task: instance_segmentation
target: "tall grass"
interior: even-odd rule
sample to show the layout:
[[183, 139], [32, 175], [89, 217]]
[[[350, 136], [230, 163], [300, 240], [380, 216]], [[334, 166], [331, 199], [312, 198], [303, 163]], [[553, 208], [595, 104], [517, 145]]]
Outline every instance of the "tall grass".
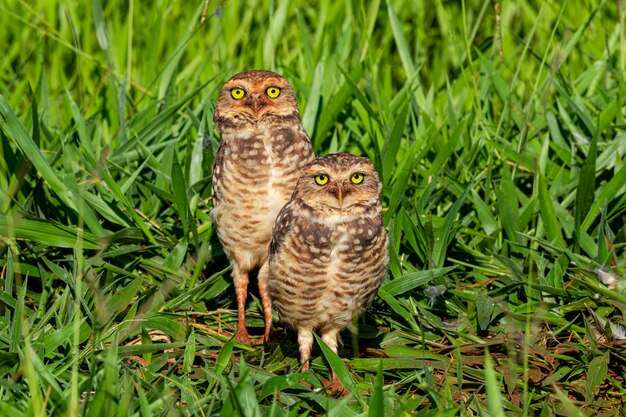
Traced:
[[[4, 0], [0, 5], [0, 259], [0, 414], [5, 415], [399, 416], [412, 415], [622, 415], [625, 411], [623, 332], [626, 308], [624, 285], [626, 193], [626, 111], [624, 13], [622, 2], [571, 0], [566, 2], [408, 1], [289, 2], [264, 0], [240, 2]], [[211, 120], [217, 91], [230, 74], [255, 67], [279, 71], [292, 82], [300, 100], [302, 120], [318, 154], [342, 151], [368, 156], [383, 179], [384, 219], [390, 234], [390, 275], [355, 331], [343, 333], [342, 361], [322, 346], [315, 351], [311, 372], [299, 373], [295, 337], [275, 322], [280, 343], [265, 347], [240, 345], [230, 338], [237, 323], [229, 267], [210, 222], [210, 166], [218, 140]], [[343, 398], [321, 390], [332, 366], [348, 390]], [[248, 326], [262, 333], [261, 305], [254, 297], [248, 307]]]

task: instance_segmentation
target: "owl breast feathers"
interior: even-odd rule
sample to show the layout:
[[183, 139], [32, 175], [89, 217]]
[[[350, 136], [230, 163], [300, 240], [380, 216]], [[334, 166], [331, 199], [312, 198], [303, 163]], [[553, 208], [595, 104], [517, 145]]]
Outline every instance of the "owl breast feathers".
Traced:
[[387, 237], [382, 220], [380, 198], [381, 184], [372, 164], [368, 159], [347, 154], [332, 154], [317, 159], [305, 168], [290, 200], [280, 212], [274, 226], [269, 258], [260, 275], [267, 279], [270, 296], [283, 321], [298, 329], [302, 363], [307, 366], [312, 340], [312, 330], [319, 329], [325, 342], [336, 352], [338, 332], [347, 327], [354, 316], [360, 313], [373, 298], [385, 275], [388, 261], [387, 248]]

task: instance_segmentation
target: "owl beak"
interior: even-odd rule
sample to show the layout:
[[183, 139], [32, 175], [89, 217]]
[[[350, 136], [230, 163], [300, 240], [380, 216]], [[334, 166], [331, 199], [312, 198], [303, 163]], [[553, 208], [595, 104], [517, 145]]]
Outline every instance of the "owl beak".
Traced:
[[255, 94], [252, 94], [247, 103], [250, 108], [256, 113], [266, 105], [265, 101], [261, 95], [257, 93], [253, 93]]
[[341, 183], [333, 190], [334, 194], [338, 201], [340, 207], [342, 206], [343, 200], [346, 195], [348, 191], [343, 183]]

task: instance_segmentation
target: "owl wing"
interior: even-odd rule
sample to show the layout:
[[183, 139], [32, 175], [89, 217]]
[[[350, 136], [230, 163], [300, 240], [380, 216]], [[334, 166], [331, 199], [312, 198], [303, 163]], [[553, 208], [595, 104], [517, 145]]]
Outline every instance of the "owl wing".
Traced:
[[214, 157], [212, 165], [212, 197], [213, 207], [215, 207], [219, 204], [220, 198], [218, 191], [219, 189], [219, 183], [221, 179], [224, 167], [224, 163], [226, 150], [227, 146], [226, 147], [224, 140], [219, 143], [218, 149]]
[[296, 216], [293, 207], [292, 201], [289, 201], [280, 211], [275, 221], [273, 228], [272, 238], [269, 249], [269, 257], [272, 258], [275, 254], [279, 252], [286, 239], [288, 234], [293, 227]]

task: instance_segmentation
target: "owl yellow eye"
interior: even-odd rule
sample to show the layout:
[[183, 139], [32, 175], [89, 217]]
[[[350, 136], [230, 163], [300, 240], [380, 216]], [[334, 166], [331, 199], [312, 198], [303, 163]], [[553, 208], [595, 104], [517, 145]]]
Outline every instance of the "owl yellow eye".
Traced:
[[267, 96], [273, 99], [277, 98], [280, 94], [281, 93], [281, 89], [277, 87], [269, 87], [266, 91]]
[[360, 173], [354, 173], [351, 177], [351, 182], [354, 184], [359, 184], [363, 182], [364, 178], [364, 174]]
[[329, 178], [326, 174], [319, 174], [314, 177], [316, 184], [320, 185], [321, 186], [325, 185], [328, 182]]
[[233, 99], [238, 100], [242, 99], [245, 95], [245, 90], [244, 90], [241, 88], [235, 88], [231, 90], [231, 95]]

